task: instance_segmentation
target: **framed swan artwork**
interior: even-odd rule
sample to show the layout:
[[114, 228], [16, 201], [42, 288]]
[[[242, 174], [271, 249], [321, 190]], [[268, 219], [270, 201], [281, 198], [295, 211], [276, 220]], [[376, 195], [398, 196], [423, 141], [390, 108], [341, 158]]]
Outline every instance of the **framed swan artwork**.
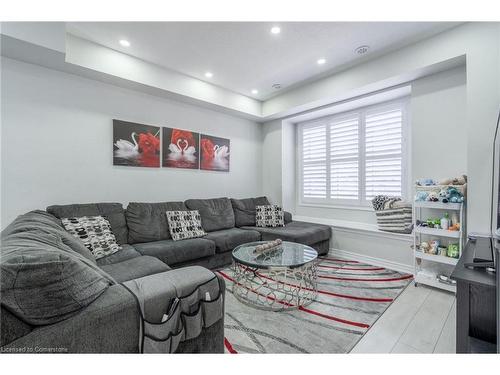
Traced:
[[113, 165], [143, 167], [160, 167], [160, 127], [152, 126], [118, 120], [113, 120]]
[[163, 150], [162, 165], [164, 167], [176, 168], [199, 169], [199, 133], [175, 128], [163, 127], [162, 134], [162, 146]]
[[229, 172], [230, 166], [230, 140], [228, 139], [202, 134], [200, 136], [200, 169], [205, 170]]

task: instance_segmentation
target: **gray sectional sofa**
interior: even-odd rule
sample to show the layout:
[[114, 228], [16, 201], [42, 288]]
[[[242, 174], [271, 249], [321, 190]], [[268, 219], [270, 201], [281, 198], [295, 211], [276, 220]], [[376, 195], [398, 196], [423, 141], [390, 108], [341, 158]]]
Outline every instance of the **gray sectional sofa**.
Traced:
[[[108, 203], [57, 205], [48, 207], [46, 211], [33, 211], [19, 217], [1, 232], [2, 248], [0, 264], [2, 268], [0, 331], [0, 352], [13, 352], [41, 348], [40, 352], [61, 347], [62, 351], [107, 353], [118, 352], [137, 352], [140, 332], [140, 312], [136, 301], [121, 283], [144, 278], [163, 272], [184, 272], [186, 277], [196, 279], [196, 267], [215, 269], [231, 264], [231, 251], [237, 246], [247, 242], [279, 238], [312, 246], [322, 255], [328, 252], [331, 233], [330, 226], [293, 221], [290, 213], [285, 213], [285, 227], [263, 228], [255, 226], [255, 206], [269, 203], [266, 197], [245, 199], [190, 199], [184, 202], [129, 203], [126, 209], [119, 203]], [[96, 260], [80, 241], [65, 231], [60, 222], [60, 218], [102, 215], [109, 220], [113, 233], [123, 249], [109, 256]], [[173, 241], [170, 235], [165, 213], [169, 210], [199, 210], [206, 235], [201, 238]], [[176, 352], [223, 352], [224, 323], [223, 318], [202, 330], [198, 337], [181, 342]], [[37, 280], [38, 272], [46, 273], [48, 263], [55, 269], [70, 269], [67, 273], [60, 272], [64, 287], [51, 290], [44, 289], [44, 283], [54, 285], [45, 280]], [[33, 272], [21, 263], [30, 257], [35, 257]], [[16, 266], [26, 275], [20, 283], [18, 275], [13, 275]], [[19, 301], [20, 296], [31, 296], [29, 301]], [[55, 303], [61, 311], [51, 311]], [[220, 279], [220, 286], [224, 289], [224, 282]]]

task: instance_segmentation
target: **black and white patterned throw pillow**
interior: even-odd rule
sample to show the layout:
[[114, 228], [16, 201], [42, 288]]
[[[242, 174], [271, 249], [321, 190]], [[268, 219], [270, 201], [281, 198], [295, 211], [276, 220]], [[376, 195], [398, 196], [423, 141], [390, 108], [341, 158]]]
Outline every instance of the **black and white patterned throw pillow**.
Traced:
[[206, 233], [203, 229], [201, 223], [201, 217], [198, 210], [194, 210], [192, 211], [168, 211], [166, 212], [169, 229], [171, 236], [174, 241], [192, 238], [196, 238], [201, 237], [206, 235]]
[[64, 228], [75, 237], [80, 239], [84, 244], [93, 254], [96, 259], [99, 259], [117, 252], [122, 249], [117, 243], [114, 234], [112, 233], [110, 224], [108, 220], [102, 216], [84, 216], [82, 217], [65, 218], [61, 219]]
[[265, 205], [259, 206], [259, 204], [256, 208], [256, 227], [273, 227], [284, 226], [284, 213], [282, 207], [275, 205]]

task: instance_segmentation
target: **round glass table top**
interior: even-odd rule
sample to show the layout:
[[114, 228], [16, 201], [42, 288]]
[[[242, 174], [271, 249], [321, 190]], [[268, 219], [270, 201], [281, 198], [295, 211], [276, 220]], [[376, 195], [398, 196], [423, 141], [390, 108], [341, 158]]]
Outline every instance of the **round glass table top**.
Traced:
[[278, 247], [260, 254], [254, 252], [257, 245], [264, 244], [268, 241], [257, 241], [259, 242], [254, 242], [243, 244], [235, 248], [232, 253], [233, 259], [239, 263], [243, 264], [250, 267], [264, 268], [273, 267], [288, 267], [290, 268], [299, 267], [314, 260], [318, 257], [317, 251], [306, 245], [290, 242], [284, 242]]

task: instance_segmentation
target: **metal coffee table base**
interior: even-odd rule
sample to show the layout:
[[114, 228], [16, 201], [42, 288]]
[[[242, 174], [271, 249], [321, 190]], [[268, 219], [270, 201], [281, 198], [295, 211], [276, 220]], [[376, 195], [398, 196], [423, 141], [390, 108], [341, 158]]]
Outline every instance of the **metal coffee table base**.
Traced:
[[306, 306], [315, 300], [317, 296], [317, 285], [316, 262], [313, 261], [301, 266], [292, 268], [286, 267], [271, 267], [264, 269], [250, 267], [234, 261], [233, 266], [235, 281], [233, 285], [233, 295], [241, 302], [256, 308], [274, 311], [280, 311], [292, 309], [297, 309], [302, 306]]

